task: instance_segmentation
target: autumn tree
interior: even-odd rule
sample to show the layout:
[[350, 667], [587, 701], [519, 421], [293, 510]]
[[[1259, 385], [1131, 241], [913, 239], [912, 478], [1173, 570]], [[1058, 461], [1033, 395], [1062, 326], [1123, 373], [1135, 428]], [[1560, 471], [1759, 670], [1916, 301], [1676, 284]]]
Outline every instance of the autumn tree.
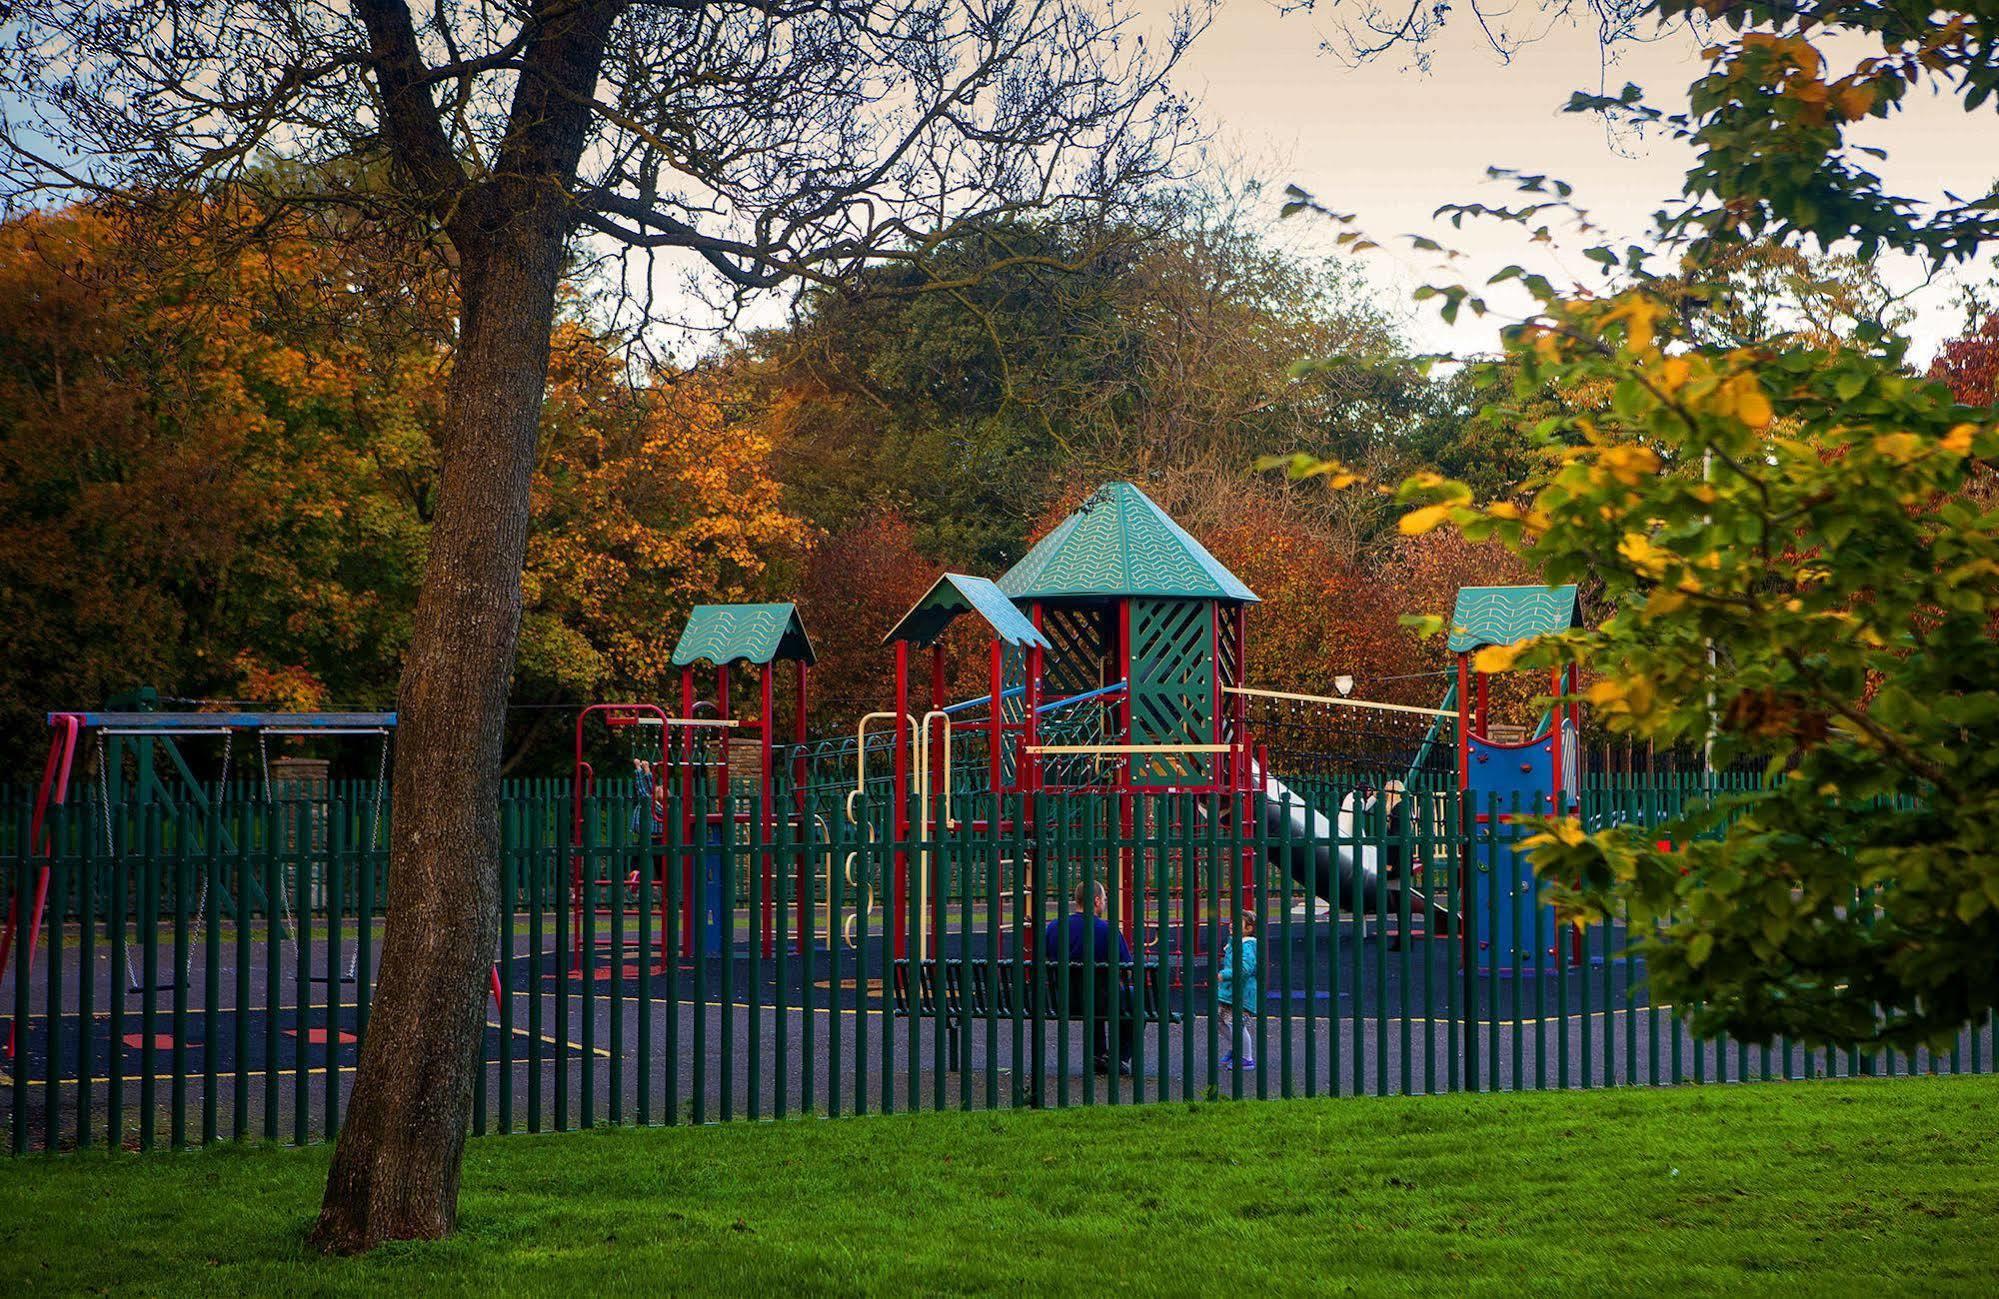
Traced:
[[1794, 246], [1763, 240], [1716, 248], [1657, 283], [1658, 291], [1672, 302], [1693, 341], [1714, 346], [1800, 346], [1830, 351], [1843, 346], [1867, 346], [1885, 336], [1902, 332], [1915, 317], [1903, 299], [1884, 283], [1874, 262], [1849, 253], [1815, 254]]
[[897, 618], [920, 598], [944, 567], [916, 547], [913, 527], [894, 510], [883, 508], [839, 530], [817, 534], [807, 549], [796, 590], [801, 613], [821, 658], [812, 675], [816, 717], [823, 723], [841, 725], [886, 705], [893, 697], [892, 659], [881, 640]]
[[[156, 683], [179, 695], [284, 699], [290, 706], [384, 703], [391, 694], [420, 573], [441, 349], [399, 332], [391, 342], [351, 312], [292, 310], [315, 279], [351, 279], [367, 273], [358, 245], [275, 239], [255, 259], [217, 254], [190, 293], [191, 271], [152, 264], [117, 215], [87, 206], [0, 223], [0, 295], [13, 306], [0, 321], [0, 612], [14, 632], [0, 670], [7, 753], [20, 754], [46, 743], [39, 716], [51, 708], [89, 706], [138, 684]], [[207, 220], [185, 232], [198, 245]]]
[[[1703, 807], [1660, 832], [1554, 823], [1536, 846], [1535, 867], [1582, 916], [1621, 913], [1654, 933], [1643, 942], [1655, 996], [1690, 1008], [1695, 1027], [1767, 1042], [1778, 1033], [1813, 1044], [1911, 1046], [1946, 1039], [1999, 1003], [1999, 537], [1999, 516], [1965, 490], [1999, 458], [1999, 411], [1908, 372], [1905, 343], [1870, 321], [1842, 341], [1784, 327], [1767, 339], [1705, 337], [1680, 310], [1685, 289], [1651, 272], [1654, 249], [1697, 278], [1712, 267], [1711, 301], [1726, 295], [1740, 255], [1756, 245], [1849, 247], [1863, 260], [1888, 247], [1939, 265], [1981, 253], [1999, 233], [1994, 196], [1924, 205], [1888, 193], [1851, 133], [1925, 87], [1985, 109], [1999, 90], [1999, 35], [1989, 14], [1878, 0], [1798, 8], [1755, 0], [1659, 0], [1656, 16], [1713, 20], [1713, 42], [1684, 110], [1655, 108], [1638, 89], [1575, 96], [1570, 107], [1675, 133], [1694, 152], [1682, 202], [1661, 212], [1653, 246], [1590, 249], [1611, 278], [1599, 291], [1559, 284], [1515, 266], [1490, 278], [1525, 285], [1539, 309], [1507, 332], [1512, 403], [1595, 384], [1612, 394], [1603, 412], [1552, 412], [1533, 425], [1561, 462], [1529, 501], [1478, 501], [1465, 483], [1427, 476], [1404, 484], [1411, 534], [1444, 525], [1513, 546], [1550, 581], [1595, 580], [1602, 594], [1588, 627], [1480, 655], [1485, 670], [1584, 662], [1601, 674], [1584, 698], [1603, 725], [1642, 739], [1710, 746], [1717, 761], [1756, 760], [1768, 773], [1764, 789]], [[1457, 212], [1535, 226], [1580, 212], [1569, 190], [1544, 176], [1514, 175], [1524, 202], [1511, 210], [1464, 204]], [[1448, 312], [1485, 310], [1482, 285], [1427, 285]]]
[[[688, 612], [696, 603], [776, 598], [808, 537], [804, 523], [784, 510], [767, 439], [731, 416], [731, 376], [712, 368], [654, 373], [634, 384], [621, 354], [607, 340], [572, 322], [557, 327], [532, 496], [532, 516], [523, 579], [524, 608], [516, 692], [542, 703], [575, 703], [611, 697], [668, 698], [677, 673], [669, 659]], [[538, 720], [561, 716], [543, 708], [534, 713]], [[517, 752], [526, 752], [526, 737], [516, 734]]]
[[1990, 315], [1964, 335], [1943, 342], [1927, 376], [1946, 384], [1958, 401], [1968, 406], [1999, 406], [1999, 314]]
[[[439, 379], [448, 363], [447, 318], [433, 302], [424, 329], [381, 332], [315, 304], [313, 282], [375, 274], [348, 240], [287, 240], [217, 261], [194, 296], [95, 208], [78, 208], [0, 224], [0, 292], [21, 306], [0, 325], [0, 602], [20, 632], [0, 674], [8, 749], [24, 755], [43, 743], [40, 715], [151, 682], [182, 698], [235, 697], [299, 708], [384, 705], [392, 698], [410, 626], [438, 481]], [[614, 342], [568, 315], [557, 328], [534, 482], [515, 699], [525, 703], [508, 732], [509, 765], [546, 753], [555, 715], [546, 705], [609, 695], [659, 697], [668, 676], [666, 659], [687, 609], [700, 599], [764, 597], [791, 567], [803, 530], [779, 509], [767, 441], [730, 419], [727, 377], [710, 370], [634, 377]]]
[[88, 189], [163, 208], [224, 185], [256, 186], [267, 159], [281, 159], [293, 211], [343, 208], [358, 220], [405, 232], [450, 273], [456, 318], [430, 541], [399, 692], [390, 911], [374, 1012], [314, 1240], [327, 1249], [363, 1249], [389, 1237], [438, 1236], [452, 1229], [487, 969], [497, 943], [498, 772], [520, 620], [533, 468], [560, 282], [570, 261], [640, 251], [626, 278], [634, 307], [656, 302], [655, 259], [682, 255], [731, 294], [746, 295], [800, 280], [830, 283], [871, 258], [912, 257], [974, 222], [1059, 199], [1130, 193], [1162, 170], [1186, 121], [1162, 81], [1194, 27], [1184, 16], [1150, 46], [1124, 35], [1122, 9], [1062, 0], [681, 3], [676, 0], [552, 0], [411, 7], [399, 0], [327, 5], [219, 0], [192, 8], [149, 0], [23, 0], [0, 61], [7, 181], [16, 200]]

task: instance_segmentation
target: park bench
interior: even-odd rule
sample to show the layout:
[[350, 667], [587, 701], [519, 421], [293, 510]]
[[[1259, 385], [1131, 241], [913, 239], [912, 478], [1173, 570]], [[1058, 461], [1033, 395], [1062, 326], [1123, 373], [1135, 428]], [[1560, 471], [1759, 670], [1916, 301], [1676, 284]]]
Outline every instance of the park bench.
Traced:
[[[1084, 1020], [1086, 1004], [1080, 994], [1072, 1000], [1069, 962], [1047, 961], [1037, 978], [1035, 962], [1003, 957], [989, 964], [984, 958], [962, 957], [914, 961], [904, 957], [893, 962], [891, 984], [894, 1017], [907, 1018], [912, 1014], [943, 1019], [948, 1035], [949, 1069], [960, 1069], [957, 1027], [967, 1021], [994, 1016], [1001, 1019], [1032, 1018]], [[1160, 961], [1152, 957], [1141, 964], [1126, 961], [1119, 966], [1119, 989], [1139, 993], [1133, 1000], [1141, 1023], [1178, 1023], [1183, 1016], [1168, 1004]], [[1114, 1010], [1098, 1004], [1093, 1013], [1100, 1018]], [[910, 976], [912, 967], [917, 969], [913, 1002]], [[1015, 965], [1022, 967], [1016, 995]]]

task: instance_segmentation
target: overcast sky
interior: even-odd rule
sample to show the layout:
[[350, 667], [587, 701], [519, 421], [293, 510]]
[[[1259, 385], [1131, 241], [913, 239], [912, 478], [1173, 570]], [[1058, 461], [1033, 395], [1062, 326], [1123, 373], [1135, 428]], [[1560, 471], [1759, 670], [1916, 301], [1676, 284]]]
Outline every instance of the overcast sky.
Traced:
[[[1559, 26], [1503, 63], [1462, 17], [1436, 46], [1427, 74], [1394, 55], [1355, 67], [1319, 49], [1320, 39], [1337, 35], [1324, 0], [1321, 15], [1282, 15], [1266, 0], [1229, 0], [1183, 64], [1182, 85], [1197, 96], [1223, 150], [1236, 152], [1273, 185], [1272, 207], [1284, 182], [1296, 181], [1377, 237], [1421, 231], [1472, 255], [1449, 273], [1399, 239], [1382, 254], [1368, 254], [1370, 275], [1387, 298], [1403, 301], [1418, 284], [1441, 279], [1479, 280], [1510, 262], [1529, 262], [1533, 253], [1515, 229], [1489, 226], [1454, 232], [1430, 215], [1442, 202], [1516, 203], [1511, 189], [1483, 179], [1488, 164], [1544, 173], [1575, 183], [1578, 199], [1610, 233], [1637, 237], [1660, 202], [1678, 194], [1690, 153], [1664, 138], [1611, 141], [1600, 120], [1558, 111], [1571, 90], [1598, 85], [1599, 61], [1594, 31]], [[1944, 190], [1979, 193], [1999, 170], [1999, 113], [1966, 116], [1954, 103], [1924, 94], [1890, 122], [1871, 124], [1863, 141], [1890, 151], [1878, 170], [1893, 192], [1930, 199]], [[1607, 76], [1612, 89], [1634, 80], [1662, 107], [1677, 108], [1701, 66], [1693, 38], [1677, 33], [1659, 42], [1624, 47]], [[1960, 281], [1990, 282], [1991, 262], [1918, 290], [1909, 300], [1920, 316], [1912, 330], [1918, 359], [1928, 359], [1938, 340], [1958, 332], [1964, 319], [1956, 304]], [[1499, 320], [1470, 321], [1448, 329], [1430, 309], [1411, 306], [1408, 329], [1423, 348], [1465, 353], [1494, 348]], [[1573, 238], [1564, 251], [1536, 268], [1593, 283], [1595, 268], [1575, 253], [1590, 240]], [[1882, 272], [1898, 288], [1913, 288], [1922, 278], [1911, 262], [1890, 260]], [[1141, 0], [1149, 10], [1166, 13], [1170, 0]], [[1493, 298], [1521, 310], [1525, 300]]]

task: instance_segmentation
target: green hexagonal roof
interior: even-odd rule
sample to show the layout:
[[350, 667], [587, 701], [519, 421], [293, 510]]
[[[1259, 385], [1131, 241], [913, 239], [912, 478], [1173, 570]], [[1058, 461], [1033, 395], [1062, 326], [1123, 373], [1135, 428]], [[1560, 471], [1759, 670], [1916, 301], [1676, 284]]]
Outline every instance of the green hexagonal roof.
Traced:
[[703, 661], [717, 665], [743, 660], [760, 665], [779, 659], [799, 661], [809, 665], [817, 660], [793, 603], [698, 605], [691, 612], [672, 656], [674, 666], [686, 666]]
[[1181, 597], [1256, 603], [1258, 597], [1135, 485], [1116, 481], [1097, 490], [1079, 509], [1040, 540], [996, 584], [1013, 600], [1088, 597]]
[[1448, 643], [1451, 653], [1465, 653], [1489, 646], [1508, 646], [1532, 637], [1566, 630], [1580, 624], [1576, 587], [1572, 584], [1556, 587], [1534, 586], [1468, 587], [1459, 590], [1451, 622]]

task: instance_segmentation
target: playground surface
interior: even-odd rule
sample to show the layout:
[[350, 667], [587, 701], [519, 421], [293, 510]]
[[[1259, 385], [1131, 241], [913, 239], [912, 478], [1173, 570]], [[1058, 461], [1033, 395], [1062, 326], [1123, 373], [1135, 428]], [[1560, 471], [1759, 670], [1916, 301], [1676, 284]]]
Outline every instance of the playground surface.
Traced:
[[[1158, 971], [1163, 1015], [1139, 1026], [1133, 1077], [1114, 1080], [1093, 1073], [1088, 1024], [992, 1011], [965, 1019], [900, 1014], [883, 981], [891, 962], [882, 939], [837, 955], [816, 943], [810, 978], [794, 953], [780, 971], [743, 940], [733, 962], [675, 962], [672, 979], [630, 947], [621, 959], [593, 943], [580, 971], [569, 954], [517, 925], [501, 1001], [489, 1004], [479, 1128], [526, 1132], [609, 1124], [781, 1117], [805, 1109], [834, 1115], [917, 1109], [990, 1109], [1237, 1098], [1510, 1090], [1980, 1070], [1995, 1053], [1990, 1027], [1964, 1034], [1957, 1053], [1851, 1057], [1695, 1041], [1667, 1008], [1645, 1002], [1641, 963], [1618, 955], [1525, 977], [1461, 978], [1447, 942], [1387, 948], [1352, 921], [1270, 925], [1255, 1070], [1222, 1063], [1228, 1045], [1209, 1009], [1209, 958], [1192, 965], [1190, 989], [1172, 958]], [[36, 1146], [197, 1144], [233, 1135], [308, 1142], [326, 1138], [344, 1107], [359, 1055], [358, 983], [313, 983], [311, 972], [340, 967], [324, 942], [307, 939], [303, 974], [285, 946], [219, 944], [212, 982], [201, 964], [181, 990], [131, 996], [109, 952], [96, 951], [86, 980], [73, 936], [50, 952], [63, 965], [59, 1067], [51, 1073], [48, 1002], [31, 996], [18, 1056], [0, 1063], [0, 1122]], [[985, 935], [946, 930], [944, 955], [982, 962]]]
[[301, 1243], [322, 1191], [328, 1149], [226, 1148], [147, 1160], [101, 1153], [0, 1162], [9, 1248], [0, 1254], [0, 1290], [16, 1295], [106, 1291], [151, 1293], [592, 1292], [659, 1288], [679, 1293], [1420, 1293], [1989, 1293], [1999, 1240], [1999, 1079], [1979, 1077], [1533, 1096], [1516, 1095], [1260, 1105], [1221, 1103], [1049, 1114], [945, 1114], [688, 1129], [615, 1130], [555, 1140], [476, 1139], [468, 1149], [459, 1236], [439, 1244], [391, 1246], [362, 1259], [318, 1260]]

